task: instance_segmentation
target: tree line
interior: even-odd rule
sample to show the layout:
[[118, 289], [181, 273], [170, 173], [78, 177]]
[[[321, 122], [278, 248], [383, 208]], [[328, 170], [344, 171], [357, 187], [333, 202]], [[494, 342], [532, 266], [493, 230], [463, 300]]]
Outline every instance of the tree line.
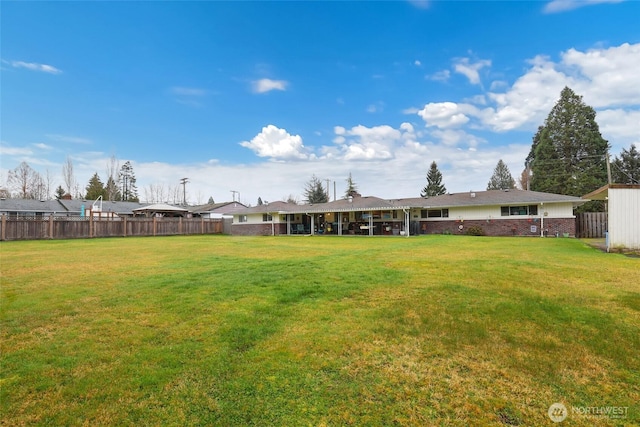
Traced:
[[[523, 190], [546, 192], [580, 197], [603, 186], [609, 182], [625, 184], [640, 184], [640, 155], [634, 143], [627, 149], [623, 148], [619, 156], [610, 161], [608, 157], [609, 143], [602, 136], [595, 118], [596, 114], [594, 109], [584, 103], [581, 96], [576, 94], [572, 89], [565, 87], [562, 91], [559, 99], [533, 137], [531, 149], [524, 163], [525, 167], [520, 176], [519, 183]], [[505, 163], [500, 158], [487, 185], [487, 190], [502, 190], [516, 188], [516, 183]], [[434, 160], [427, 174], [427, 184], [421, 192], [421, 197], [430, 197], [447, 193], [442, 180], [442, 176]], [[597, 211], [603, 208], [602, 202], [592, 201], [580, 207], [580, 211]]]
[[[519, 177], [519, 186], [524, 190], [539, 191], [580, 197], [608, 183], [640, 184], [640, 154], [633, 143], [628, 150], [624, 148], [611, 162], [607, 155], [611, 145], [600, 134], [594, 109], [583, 102], [582, 97], [566, 86], [562, 91], [559, 99], [533, 137], [530, 151], [524, 162], [525, 167]], [[55, 191], [55, 198], [72, 197], [94, 200], [100, 197], [104, 200], [139, 202], [135, 173], [129, 160], [120, 167], [114, 155], [108, 163], [105, 183], [96, 171], [82, 192], [74, 176], [72, 161], [68, 156], [62, 168], [63, 185], [59, 185]], [[0, 197], [14, 197], [30, 199], [49, 199], [52, 179], [48, 169], [44, 176], [33, 169], [25, 161], [8, 173], [6, 189], [0, 189]], [[144, 191], [146, 202], [186, 202], [185, 189], [181, 193], [179, 185], [150, 184]], [[438, 164], [433, 160], [426, 174], [426, 184], [420, 192], [420, 197], [433, 197], [447, 192]], [[487, 190], [503, 190], [516, 188], [516, 182], [506, 164], [500, 158], [487, 185]], [[329, 201], [329, 188], [325, 188], [319, 178], [313, 175], [303, 188], [306, 203], [323, 203]], [[359, 196], [356, 183], [349, 172], [344, 198]], [[593, 201], [581, 206], [582, 211], [597, 211], [603, 208], [602, 203]], [[298, 203], [297, 199], [291, 195], [287, 198], [287, 202]], [[259, 196], [258, 205], [264, 204]]]
[[[114, 156], [110, 159], [107, 165], [107, 180], [104, 184], [97, 172], [91, 177], [83, 192], [75, 177], [73, 163], [70, 157], [67, 157], [62, 167], [63, 184], [58, 185], [54, 192], [55, 199], [70, 198], [80, 198], [94, 200], [101, 198], [110, 201], [124, 201], [139, 202], [135, 173], [129, 160], [120, 167]], [[50, 198], [52, 185], [51, 173], [47, 170], [44, 176], [32, 168], [28, 163], [23, 161], [15, 169], [8, 171], [7, 182], [7, 188], [0, 190], [2, 197], [7, 198], [13, 197], [28, 199], [45, 200]]]

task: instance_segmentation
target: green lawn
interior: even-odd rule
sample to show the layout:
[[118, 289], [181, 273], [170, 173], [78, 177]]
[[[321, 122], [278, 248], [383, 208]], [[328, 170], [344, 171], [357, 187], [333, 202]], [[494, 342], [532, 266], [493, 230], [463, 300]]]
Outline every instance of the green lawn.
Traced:
[[[575, 239], [503, 238], [432, 236], [406, 238], [362, 237], [260, 237], [196, 236], [1, 243], [1, 325], [0, 425], [146, 425], [295, 426], [302, 425], [539, 426], [638, 425], [640, 418], [640, 260], [616, 254], [604, 254]], [[555, 401], [569, 408], [626, 408], [626, 418], [572, 414], [561, 424], [553, 424], [546, 412]]]

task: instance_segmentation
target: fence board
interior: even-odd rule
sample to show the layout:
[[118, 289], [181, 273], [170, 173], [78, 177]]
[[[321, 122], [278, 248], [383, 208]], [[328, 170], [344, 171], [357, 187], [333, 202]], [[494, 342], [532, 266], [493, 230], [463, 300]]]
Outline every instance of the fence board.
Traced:
[[576, 236], [579, 238], [601, 238], [605, 237], [605, 233], [607, 230], [607, 225], [608, 217], [606, 212], [589, 212], [585, 213], [576, 214]]
[[224, 220], [220, 219], [184, 218], [116, 218], [68, 217], [24, 218], [14, 218], [3, 215], [0, 224], [0, 240], [72, 239], [76, 238], [146, 236], [188, 235], [203, 234], [222, 234], [225, 229]]

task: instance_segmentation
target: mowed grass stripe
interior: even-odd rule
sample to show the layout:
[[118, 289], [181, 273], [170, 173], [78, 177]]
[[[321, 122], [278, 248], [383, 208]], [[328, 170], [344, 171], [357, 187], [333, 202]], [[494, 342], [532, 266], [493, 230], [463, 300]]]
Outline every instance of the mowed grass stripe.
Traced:
[[[2, 348], [0, 409], [4, 425], [393, 425], [547, 425], [550, 403], [563, 402], [568, 406], [629, 406], [624, 425], [640, 422], [640, 377], [640, 266], [637, 259], [600, 253], [573, 239], [495, 238], [442, 236], [404, 238], [260, 237], [196, 236], [33, 242], [2, 242], [2, 279], [0, 312]], [[611, 425], [615, 419], [572, 416], [571, 425]]]

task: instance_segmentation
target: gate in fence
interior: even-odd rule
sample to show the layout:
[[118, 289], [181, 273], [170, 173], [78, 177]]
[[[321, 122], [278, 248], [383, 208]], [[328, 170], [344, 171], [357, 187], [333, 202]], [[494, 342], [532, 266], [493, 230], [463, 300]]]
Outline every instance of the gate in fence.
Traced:
[[576, 214], [576, 237], [581, 238], [604, 238], [608, 225], [607, 223], [608, 217], [606, 212], [588, 212], [584, 213]]

